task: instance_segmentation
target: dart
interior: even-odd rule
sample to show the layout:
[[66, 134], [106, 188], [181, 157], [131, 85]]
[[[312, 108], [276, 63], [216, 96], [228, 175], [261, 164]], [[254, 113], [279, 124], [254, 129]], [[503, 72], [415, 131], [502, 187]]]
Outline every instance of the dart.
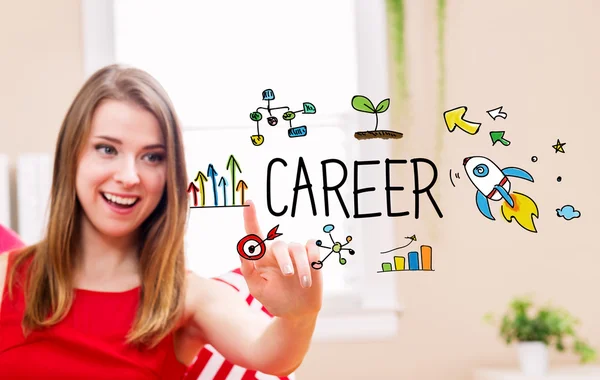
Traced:
[[254, 234], [250, 234], [246, 236], [239, 241], [237, 245], [237, 250], [239, 255], [243, 258], [249, 260], [258, 260], [262, 258], [266, 252], [265, 241], [272, 240], [283, 234], [277, 232], [279, 224], [271, 229], [268, 233], [266, 238], [262, 239], [258, 236]]

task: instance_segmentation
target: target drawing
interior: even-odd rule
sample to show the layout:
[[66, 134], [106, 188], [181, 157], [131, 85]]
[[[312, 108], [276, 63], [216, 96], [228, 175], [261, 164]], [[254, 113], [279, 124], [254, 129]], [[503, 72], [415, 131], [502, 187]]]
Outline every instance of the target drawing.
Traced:
[[266, 247], [264, 243], [265, 241], [274, 239], [282, 234], [277, 232], [279, 225], [277, 225], [268, 232], [266, 239], [261, 239], [258, 235], [252, 234], [247, 235], [240, 240], [237, 244], [237, 251], [239, 255], [243, 258], [247, 260], [258, 260], [262, 258], [266, 252]]

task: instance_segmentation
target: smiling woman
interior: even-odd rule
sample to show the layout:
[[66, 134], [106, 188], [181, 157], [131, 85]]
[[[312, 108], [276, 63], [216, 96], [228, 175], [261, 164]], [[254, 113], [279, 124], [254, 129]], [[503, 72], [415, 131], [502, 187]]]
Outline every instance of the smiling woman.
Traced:
[[[114, 237], [127, 236], [145, 220], [160, 202], [166, 183], [166, 168], [164, 139], [158, 122], [151, 112], [131, 102], [125, 102], [109, 99], [100, 103], [94, 114], [87, 146], [85, 146], [81, 155], [77, 173], [76, 187], [79, 199], [86, 215], [94, 219], [92, 224], [100, 225]], [[84, 233], [89, 224], [84, 217]], [[121, 189], [115, 185], [122, 182]], [[112, 184], [110, 178], [116, 180]]]
[[[319, 258], [318, 247], [311, 241], [304, 244], [287, 244], [280, 240], [268, 248], [259, 263], [241, 259], [241, 273], [251, 293], [274, 317], [269, 320], [261, 310], [251, 309], [235, 290], [221, 282], [202, 278], [185, 269], [184, 234], [187, 217], [186, 166], [180, 126], [169, 97], [159, 83], [144, 70], [110, 64], [90, 76], [77, 95], [62, 124], [57, 143], [51, 192], [50, 215], [44, 239], [38, 243], [0, 256], [0, 287], [4, 287], [0, 305], [0, 367], [3, 375], [10, 377], [46, 377], [48, 373], [61, 378], [143, 378], [182, 379], [204, 345], [211, 345], [233, 364], [279, 376], [287, 376], [299, 366], [308, 348], [321, 306], [322, 274], [311, 271], [309, 263]], [[247, 202], [244, 212], [246, 233], [263, 236], [253, 203]]]

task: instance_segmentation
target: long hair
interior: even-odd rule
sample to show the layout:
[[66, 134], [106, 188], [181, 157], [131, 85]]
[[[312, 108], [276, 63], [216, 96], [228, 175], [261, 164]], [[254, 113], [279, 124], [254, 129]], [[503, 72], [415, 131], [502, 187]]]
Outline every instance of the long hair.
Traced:
[[185, 290], [184, 234], [188, 208], [186, 185], [186, 168], [180, 124], [170, 99], [160, 84], [151, 76], [142, 70], [120, 65], [110, 65], [99, 70], [86, 81], [71, 105], [63, 121], [56, 144], [48, 223], [44, 238], [38, 243], [20, 251], [8, 277], [9, 288], [11, 297], [14, 277], [18, 267], [27, 261], [31, 263], [23, 279], [26, 304], [22, 325], [25, 335], [32, 330], [51, 326], [59, 322], [67, 315], [74, 298], [74, 269], [78, 260], [76, 249], [79, 241], [83, 210], [76, 196], [75, 178], [79, 157], [90, 133], [92, 117], [97, 106], [104, 99], [132, 102], [143, 107], [154, 115], [158, 121], [166, 143], [167, 181], [162, 197], [156, 208], [140, 227], [139, 256], [141, 283], [140, 299], [135, 321], [127, 336], [127, 343], [153, 347], [172, 331], [178, 322], [183, 310]]

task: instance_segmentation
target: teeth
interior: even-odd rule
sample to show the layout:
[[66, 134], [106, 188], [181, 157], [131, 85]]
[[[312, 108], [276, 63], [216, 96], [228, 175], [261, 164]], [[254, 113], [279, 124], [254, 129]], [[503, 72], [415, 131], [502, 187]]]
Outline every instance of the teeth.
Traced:
[[138, 198], [137, 197], [129, 198], [125, 198], [121, 197], [111, 194], [107, 193], [103, 193], [104, 196], [109, 200], [115, 203], [116, 203], [124, 205], [131, 205], [136, 202]]

